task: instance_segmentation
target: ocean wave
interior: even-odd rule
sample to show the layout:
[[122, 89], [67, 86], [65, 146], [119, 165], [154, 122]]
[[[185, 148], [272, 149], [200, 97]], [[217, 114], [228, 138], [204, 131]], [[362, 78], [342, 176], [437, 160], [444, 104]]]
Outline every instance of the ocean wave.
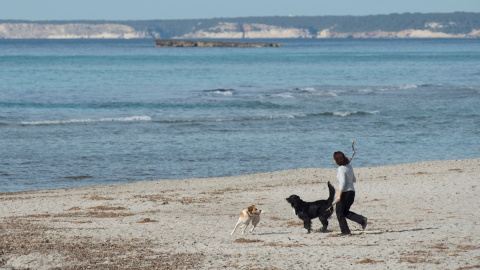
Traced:
[[464, 93], [471, 93], [480, 94], [480, 89], [478, 89], [472, 86], [465, 86], [463, 87], [458, 87], [457, 90]]
[[209, 123], [216, 122], [232, 122], [237, 120], [233, 118], [215, 118], [213, 119], [171, 119], [157, 120], [153, 120], [154, 123], [167, 124], [186, 124], [184, 123], [191, 124]]
[[119, 109], [142, 108], [162, 108], [169, 105], [164, 103], [154, 103], [132, 102], [105, 102], [83, 103], [51, 103], [29, 102], [0, 102], [0, 107], [11, 108], [24, 108], [47, 109]]
[[312, 87], [307, 87], [305, 88], [294, 88], [302, 94], [315, 96], [330, 97], [337, 97], [338, 95], [339, 94], [347, 92], [344, 90], [318, 90]]
[[129, 117], [108, 118], [90, 119], [91, 118], [84, 119], [80, 119], [58, 120], [52, 120], [32, 121], [28, 121], [20, 122], [17, 124], [22, 125], [59, 125], [72, 124], [85, 123], [108, 122], [127, 122], [146, 121], [150, 121], [153, 119], [149, 116], [133, 116]]
[[428, 84], [423, 84], [418, 87], [426, 87], [439, 86], [443, 86], [443, 84], [441, 83], [426, 83]]
[[192, 124], [211, 123], [216, 122], [231, 122], [260, 121], [265, 120], [284, 119], [288, 119], [307, 116], [305, 115], [281, 115], [275, 116], [269, 115], [271, 116], [247, 116], [235, 118], [223, 118], [201, 119], [181, 119], [159, 120], [152, 121], [156, 123], [169, 124], [179, 124], [183, 123], [183, 124], [187, 123]]
[[378, 114], [381, 112], [379, 111], [354, 111], [348, 112], [349, 111], [345, 112], [339, 112], [327, 113], [327, 115], [331, 115], [337, 117], [346, 117], [354, 115], [373, 115]]
[[[111, 122], [126, 122], [149, 121], [161, 124], [196, 124], [220, 122], [238, 122], [259, 121], [283, 119], [291, 119], [311, 117], [336, 117], [363, 116], [379, 114], [379, 111], [339, 111], [335, 112], [307, 113], [290, 113], [275, 115], [245, 116], [218, 118], [175, 119], [152, 119], [152, 117], [144, 115], [144, 116], [119, 117], [115, 118], [101, 118], [95, 119], [91, 118], [79, 119], [57, 120], [24, 121], [23, 122], [13, 123], [13, 125], [57, 125], [80, 124], [88, 123]], [[12, 123], [0, 123], [1, 124], [12, 125]]]
[[364, 88], [366, 89], [361, 89], [357, 90], [358, 93], [365, 94], [370, 94], [375, 92], [375, 91], [374, 89]]
[[348, 93], [371, 94], [377, 92], [392, 91], [396, 91], [416, 88], [421, 87], [437, 86], [442, 84], [430, 84], [422, 85], [418, 86], [414, 84], [405, 84], [403, 85], [397, 85], [381, 87], [364, 87], [353, 89], [350, 88], [346, 89], [330, 90], [322, 89], [318, 89], [311, 87], [301, 88], [299, 87], [295, 88], [298, 94], [311, 97], [319, 96], [320, 97], [336, 97], [343, 94]]
[[212, 90], [204, 90], [203, 92], [216, 95], [227, 96], [233, 96], [235, 93], [236, 92], [232, 89], [214, 89]]
[[156, 123], [167, 124], [200, 124], [204, 123], [223, 122], [237, 122], [260, 121], [268, 120], [285, 119], [291, 119], [305, 117], [308, 115], [306, 114], [300, 114], [296, 115], [290, 114], [283, 115], [279, 115], [257, 116], [246, 116], [234, 118], [223, 118], [201, 119], [177, 119], [155, 120], [152, 122]]
[[335, 91], [320, 91], [314, 94], [321, 96], [333, 97], [337, 97], [339, 93], [343, 93], [346, 91], [337, 90]]
[[231, 108], [279, 108], [283, 106], [274, 103], [255, 100], [203, 100], [199, 102], [193, 102], [189, 100], [183, 102], [175, 100], [171, 102], [116, 102], [94, 103], [34, 103], [28, 102], [24, 103], [8, 102], [0, 102], [0, 107], [11, 108], [23, 108], [46, 109], [67, 109], [90, 110], [119, 110], [154, 109], [194, 109]]
[[376, 92], [396, 91], [410, 89], [412, 89], [420, 87], [428, 87], [436, 85], [434, 84], [426, 84], [418, 86], [413, 84], [404, 84], [406, 85], [394, 86], [380, 87], [378, 88], [374, 87], [368, 88], [370, 87], [358, 89], [352, 91], [354, 92], [362, 94], [373, 94]]
[[404, 84], [406, 85], [394, 86], [384, 88], [376, 89], [379, 91], [388, 91], [403, 90], [415, 88], [418, 88], [418, 86], [413, 84]]
[[303, 93], [314, 93], [316, 91], [315, 88], [310, 87], [307, 87], [303, 88], [297, 88], [295, 89]]
[[294, 98], [293, 94], [289, 93], [280, 93], [278, 94], [269, 94], [262, 96], [264, 97], [275, 98], [290, 99]]
[[313, 117], [345, 117], [357, 115], [362, 116], [375, 115], [380, 113], [380, 111], [353, 111], [349, 112], [333, 112], [311, 113], [284, 114], [278, 115], [252, 116], [245, 116], [234, 118], [230, 118], [192, 119], [176, 119], [154, 120], [153, 122], [157, 123], [168, 124], [174, 124], [183, 123], [196, 124], [218, 122], [240, 122], [273, 120], [284, 119], [291, 119]]

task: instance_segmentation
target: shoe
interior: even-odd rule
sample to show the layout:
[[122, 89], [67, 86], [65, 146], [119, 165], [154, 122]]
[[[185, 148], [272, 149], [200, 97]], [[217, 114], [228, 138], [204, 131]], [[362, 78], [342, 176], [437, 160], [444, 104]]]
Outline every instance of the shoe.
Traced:
[[367, 218], [365, 217], [362, 222], [362, 231], [363, 229], [364, 231], [367, 226]]
[[350, 233], [343, 233], [339, 234], [339, 236], [352, 236], [352, 234]]

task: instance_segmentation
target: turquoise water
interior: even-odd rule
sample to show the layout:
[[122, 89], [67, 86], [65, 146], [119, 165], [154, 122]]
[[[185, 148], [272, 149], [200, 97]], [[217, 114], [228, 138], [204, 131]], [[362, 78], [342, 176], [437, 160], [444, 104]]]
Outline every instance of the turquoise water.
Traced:
[[429, 39], [425, 40], [280, 40], [282, 48], [155, 48], [153, 40], [0, 40], [0, 192], [84, 186], [154, 180], [238, 175], [297, 168], [316, 167], [333, 168], [332, 153], [339, 150], [351, 155], [350, 141], [355, 139], [356, 151], [354, 166], [360, 167], [433, 160], [476, 158], [480, 156], [480, 40]]

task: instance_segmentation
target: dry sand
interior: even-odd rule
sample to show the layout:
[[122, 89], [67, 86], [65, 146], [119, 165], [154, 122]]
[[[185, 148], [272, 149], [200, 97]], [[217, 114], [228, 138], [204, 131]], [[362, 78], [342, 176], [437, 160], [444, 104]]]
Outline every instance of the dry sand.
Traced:
[[[328, 198], [327, 180], [337, 186], [336, 169], [303, 169], [225, 178], [169, 180], [119, 185], [0, 194], [0, 269], [258, 269], [480, 269], [480, 200], [477, 196], [480, 192], [480, 159], [426, 162], [369, 168], [355, 168], [357, 197], [351, 210], [368, 217], [368, 226], [363, 232], [358, 224], [348, 222], [354, 235], [349, 237], [338, 237], [339, 229], [335, 214], [330, 221], [329, 230], [325, 233], [317, 232], [321, 225], [318, 219], [313, 221], [315, 232], [308, 235], [285, 198], [292, 194], [296, 194], [309, 201]], [[230, 233], [241, 209], [252, 204], [265, 211], [255, 233], [242, 235], [239, 229], [232, 237]]]

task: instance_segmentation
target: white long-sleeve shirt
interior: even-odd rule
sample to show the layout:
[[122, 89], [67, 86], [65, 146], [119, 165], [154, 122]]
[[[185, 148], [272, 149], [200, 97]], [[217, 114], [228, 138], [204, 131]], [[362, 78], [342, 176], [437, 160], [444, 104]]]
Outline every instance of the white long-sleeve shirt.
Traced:
[[351, 191], [355, 191], [353, 182], [354, 183], [356, 182], [356, 178], [352, 167], [349, 163], [348, 165], [343, 165], [338, 167], [337, 180], [338, 178], [339, 184], [338, 189], [344, 191], [342, 192]]

